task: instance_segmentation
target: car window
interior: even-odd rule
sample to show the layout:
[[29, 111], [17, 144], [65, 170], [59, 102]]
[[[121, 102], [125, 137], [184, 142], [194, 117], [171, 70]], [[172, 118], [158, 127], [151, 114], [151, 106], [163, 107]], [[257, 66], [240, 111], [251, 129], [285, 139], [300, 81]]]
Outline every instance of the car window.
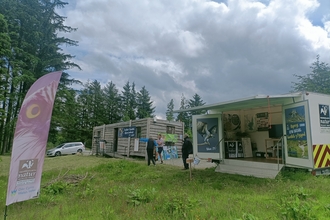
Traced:
[[62, 148], [64, 144], [62, 144], [56, 147], [57, 148]]
[[66, 143], [65, 148], [69, 148], [75, 146], [72, 144], [67, 144]]

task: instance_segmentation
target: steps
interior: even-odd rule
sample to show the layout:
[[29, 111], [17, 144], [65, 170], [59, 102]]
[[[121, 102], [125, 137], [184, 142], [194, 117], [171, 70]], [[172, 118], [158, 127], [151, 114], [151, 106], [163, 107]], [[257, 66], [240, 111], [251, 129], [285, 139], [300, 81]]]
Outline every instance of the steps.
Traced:
[[252, 176], [260, 178], [269, 178], [274, 179], [280, 171], [284, 165], [282, 164], [273, 163], [257, 162], [252, 161], [236, 160], [225, 159], [224, 162], [218, 165], [215, 170], [217, 172], [233, 174], [236, 174], [248, 176]]

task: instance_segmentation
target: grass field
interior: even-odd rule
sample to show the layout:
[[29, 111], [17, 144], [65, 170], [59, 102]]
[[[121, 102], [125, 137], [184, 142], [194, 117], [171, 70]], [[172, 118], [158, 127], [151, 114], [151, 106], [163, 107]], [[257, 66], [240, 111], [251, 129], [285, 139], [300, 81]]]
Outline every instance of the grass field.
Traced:
[[[72, 155], [45, 159], [41, 188], [42, 186], [40, 198], [17, 203], [8, 206], [7, 219], [109, 219], [241, 219], [249, 220], [278, 219], [329, 219], [330, 213], [330, 176], [313, 177], [310, 173], [301, 171], [284, 171], [275, 179], [263, 179], [229, 174], [215, 173], [214, 169], [194, 170], [192, 180], [189, 180], [189, 173], [176, 167], [168, 165], [146, 166], [145, 161], [137, 161], [89, 156], [79, 156]], [[10, 157], [1, 157], [0, 185], [1, 191], [0, 200], [5, 208], [6, 192]]]

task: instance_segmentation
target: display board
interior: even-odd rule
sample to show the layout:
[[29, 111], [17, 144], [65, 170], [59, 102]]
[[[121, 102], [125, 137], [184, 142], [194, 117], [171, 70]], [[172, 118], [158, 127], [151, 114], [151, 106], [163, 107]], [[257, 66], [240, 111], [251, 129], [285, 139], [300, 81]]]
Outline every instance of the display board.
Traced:
[[253, 157], [253, 155], [251, 143], [251, 139], [249, 138], [242, 138], [242, 145], [245, 159], [247, 157]]

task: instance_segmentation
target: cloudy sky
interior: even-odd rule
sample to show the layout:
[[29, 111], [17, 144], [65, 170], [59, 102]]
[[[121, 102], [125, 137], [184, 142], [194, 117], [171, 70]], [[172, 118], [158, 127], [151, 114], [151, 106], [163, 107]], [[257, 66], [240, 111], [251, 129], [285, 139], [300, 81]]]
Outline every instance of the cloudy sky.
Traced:
[[126, 82], [135, 83], [137, 92], [145, 85], [154, 102], [157, 117], [165, 119], [165, 113], [169, 100], [174, 99], [175, 109], [179, 109], [182, 94], [190, 100], [196, 92], [208, 104], [259, 95], [275, 95], [287, 93], [292, 90], [292, 82], [297, 81], [293, 74], [304, 75], [310, 73], [310, 64], [315, 61], [316, 55], [320, 54], [320, 60], [330, 64], [330, 0], [324, 0], [191, 0], [141, 0], [137, 1], [125, 0], [70, 0], [68, 5], [57, 13], [67, 17], [65, 24], [79, 29], [65, 36], [80, 42], [78, 47], [64, 47], [65, 52], [76, 56], [74, 60], [83, 70], [73, 69], [66, 71], [74, 78], [85, 82], [89, 80], [98, 80], [103, 85], [112, 81], [120, 91]]

